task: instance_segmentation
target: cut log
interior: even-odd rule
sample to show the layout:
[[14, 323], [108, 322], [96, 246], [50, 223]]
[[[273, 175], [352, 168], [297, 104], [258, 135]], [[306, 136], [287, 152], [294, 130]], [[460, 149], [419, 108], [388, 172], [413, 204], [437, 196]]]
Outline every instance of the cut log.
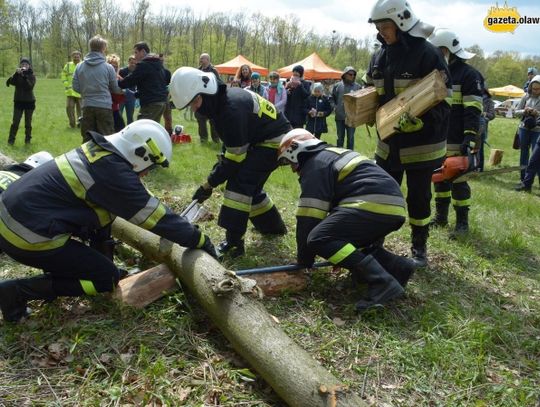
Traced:
[[504, 151], [500, 149], [491, 149], [490, 157], [489, 158], [488, 162], [490, 166], [495, 166], [501, 164], [503, 157]]
[[420, 116], [439, 103], [447, 97], [448, 93], [445, 82], [442, 75], [439, 71], [435, 70], [413, 85], [407, 88], [402, 92], [377, 110], [376, 117], [377, 129], [381, 140], [384, 140], [397, 132], [394, 128], [398, 126], [398, 121], [402, 114], [407, 113], [414, 117]]
[[261, 274], [245, 274], [243, 277], [255, 280], [257, 282], [257, 286], [262, 289], [263, 293], [267, 296], [277, 296], [285, 292], [297, 292], [306, 288], [308, 282], [308, 278], [306, 274], [301, 272], [275, 272], [277, 273]]
[[237, 351], [270, 385], [290, 407], [326, 407], [330, 405], [340, 407], [360, 407], [365, 405], [361, 398], [345, 386], [281, 330], [278, 323], [266, 310], [260, 301], [241, 293], [236, 289], [224, 295], [216, 295], [215, 288], [228, 278], [233, 278], [218, 262], [201, 250], [188, 250], [177, 245], [164, 249], [158, 236], [128, 223], [124, 220], [117, 218], [113, 225], [113, 235], [119, 239], [142, 252], [145, 256], [156, 261], [166, 263], [184, 285], [194, 296]]
[[346, 124], [350, 127], [357, 127], [363, 124], [371, 125], [375, 123], [378, 104], [378, 94], [375, 87], [370, 87], [361, 89], [344, 95], [344, 106], [346, 114]]

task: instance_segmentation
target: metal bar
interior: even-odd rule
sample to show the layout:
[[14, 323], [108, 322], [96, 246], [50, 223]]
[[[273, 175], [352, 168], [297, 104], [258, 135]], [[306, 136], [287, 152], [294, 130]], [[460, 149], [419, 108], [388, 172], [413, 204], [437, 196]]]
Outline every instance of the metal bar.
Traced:
[[180, 213], [180, 216], [186, 216], [189, 211], [198, 203], [198, 200], [193, 200], [186, 208], [185, 210]]
[[[257, 268], [247, 269], [235, 271], [236, 275], [240, 276], [250, 274], [260, 274], [277, 272], [296, 271], [307, 268], [297, 264], [291, 264], [289, 265], [273, 266]], [[327, 261], [323, 262], [318, 262], [313, 264], [311, 268], [318, 268], [323, 267], [332, 266], [332, 263]]]

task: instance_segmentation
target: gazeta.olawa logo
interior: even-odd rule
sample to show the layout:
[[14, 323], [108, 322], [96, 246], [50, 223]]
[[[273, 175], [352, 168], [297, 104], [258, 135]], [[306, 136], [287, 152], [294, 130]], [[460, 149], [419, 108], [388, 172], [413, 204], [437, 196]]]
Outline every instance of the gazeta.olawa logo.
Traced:
[[497, 3], [489, 9], [483, 23], [485, 28], [490, 31], [498, 33], [503, 33], [508, 32], [513, 33], [518, 26], [522, 24], [540, 24], [540, 17], [521, 16], [516, 7], [509, 7], [506, 0], [503, 7], [499, 7]]

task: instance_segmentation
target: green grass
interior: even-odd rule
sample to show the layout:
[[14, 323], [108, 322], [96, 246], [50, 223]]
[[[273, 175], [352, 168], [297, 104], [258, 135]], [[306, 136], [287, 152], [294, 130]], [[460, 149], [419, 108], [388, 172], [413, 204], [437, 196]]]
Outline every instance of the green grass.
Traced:
[[[417, 272], [409, 286], [407, 298], [387, 308], [357, 316], [352, 310], [357, 294], [348, 287], [347, 272], [316, 271], [307, 290], [263, 301], [269, 311], [281, 321], [283, 329], [318, 360], [374, 406], [537, 406], [540, 400], [539, 233], [539, 198], [536, 184], [532, 194], [518, 194], [512, 189], [519, 179], [517, 172], [472, 180], [473, 200], [470, 237], [449, 241], [447, 228], [433, 231], [429, 243], [430, 268]], [[179, 291], [140, 311], [117, 306], [108, 299], [67, 299], [44, 305], [34, 304], [35, 312], [23, 325], [0, 325], [0, 405], [77, 406], [162, 405], [281, 406], [279, 399], [258, 375], [252, 382], [252, 370], [233, 350], [188, 292]], [[0, 140], [0, 151], [19, 160], [36, 151], [45, 149], [56, 155], [80, 144], [80, 132], [68, 128], [60, 80], [38, 80], [33, 143], [26, 149], [21, 132], [14, 147], [6, 146], [11, 112], [12, 88], [0, 88], [0, 95], [6, 102], [0, 120], [5, 135]], [[182, 112], [174, 112], [174, 122], [185, 124], [195, 143], [174, 146], [174, 163], [169, 170], [156, 172], [145, 179], [149, 188], [176, 210], [181, 210], [212, 167], [219, 148], [199, 145], [194, 122], [185, 122]], [[224, 264], [232, 269], [288, 263], [295, 258], [294, 210], [299, 191], [295, 176], [285, 167], [272, 174], [266, 188], [283, 214], [290, 231], [284, 238], [266, 238], [248, 230], [246, 257]], [[518, 153], [510, 148], [517, 121], [498, 117], [490, 126], [490, 145], [505, 150], [503, 165], [517, 165]], [[0, 278], [9, 278], [38, 272], [2, 256], [0, 260]], [[410, 229], [406, 226], [388, 238], [386, 243], [398, 253], [408, 254]], [[363, 128], [357, 133], [356, 150], [371, 156], [375, 145], [375, 134], [370, 139]], [[143, 267], [149, 264], [124, 246], [118, 261]], [[217, 243], [223, 236], [223, 231], [210, 221], [200, 226]], [[221, 201], [219, 189], [206, 205], [216, 215]], [[335, 126], [331, 118], [328, 140], [335, 141]]]

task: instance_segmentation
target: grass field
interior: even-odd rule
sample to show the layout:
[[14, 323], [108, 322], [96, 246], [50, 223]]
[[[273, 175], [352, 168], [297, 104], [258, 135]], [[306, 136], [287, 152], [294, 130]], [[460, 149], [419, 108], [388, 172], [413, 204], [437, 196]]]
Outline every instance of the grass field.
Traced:
[[[357, 294], [347, 287], [347, 274], [320, 270], [312, 275], [310, 287], [304, 292], [263, 300], [268, 310], [280, 320], [284, 330], [325, 366], [374, 406], [538, 406], [540, 402], [540, 255], [540, 197], [537, 183], [531, 195], [512, 191], [520, 176], [514, 173], [472, 180], [471, 235], [459, 240], [448, 240], [448, 229], [434, 230], [429, 242], [430, 268], [417, 272], [407, 289], [408, 297], [383, 310], [371, 311], [359, 316], [352, 309]], [[279, 406], [284, 405], [262, 379], [235, 352], [187, 292], [179, 291], [140, 311], [118, 306], [106, 298], [58, 300], [51, 304], [34, 306], [35, 312], [25, 323], [17, 325], [0, 325], [0, 406], [177, 406]], [[60, 80], [38, 80], [33, 144], [25, 148], [22, 128], [13, 147], [6, 145], [12, 110], [12, 88], [1, 87], [0, 151], [20, 161], [33, 152], [47, 150], [56, 156], [80, 144], [80, 132], [68, 128]], [[184, 120], [183, 113], [175, 111], [174, 123], [185, 124], [195, 143], [174, 146], [174, 162], [169, 170], [156, 172], [145, 179], [149, 189], [179, 211], [190, 201], [191, 194], [205, 179], [214, 162], [218, 146], [201, 146], [197, 141], [195, 122]], [[294, 212], [299, 190], [294, 174], [282, 167], [271, 176], [266, 188], [281, 211], [290, 230], [287, 237], [268, 239], [248, 230], [246, 257], [225, 265], [232, 269], [294, 262]], [[490, 145], [505, 150], [504, 165], [516, 165], [518, 154], [510, 148], [517, 121], [498, 117], [490, 126]], [[1, 255], [0, 279], [38, 273]], [[409, 253], [408, 225], [386, 241], [399, 254]], [[362, 129], [357, 133], [356, 150], [372, 156], [376, 140]], [[200, 226], [217, 243], [223, 236], [223, 232], [212, 222]], [[118, 259], [144, 268], [149, 264], [134, 253]], [[218, 190], [205, 206], [217, 215], [221, 196]], [[334, 142], [335, 126], [331, 118], [328, 141]]]

